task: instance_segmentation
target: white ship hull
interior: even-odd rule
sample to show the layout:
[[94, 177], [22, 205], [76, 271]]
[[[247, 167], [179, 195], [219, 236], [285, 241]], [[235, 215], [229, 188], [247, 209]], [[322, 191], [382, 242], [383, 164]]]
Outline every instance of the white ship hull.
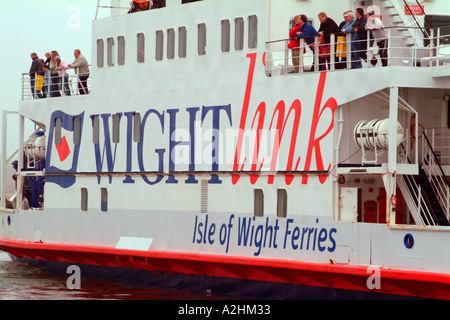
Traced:
[[[330, 288], [358, 294], [362, 292], [426, 298], [450, 299], [450, 251], [445, 249], [450, 242], [450, 189], [448, 181], [450, 162], [448, 131], [444, 118], [449, 116], [448, 101], [450, 74], [445, 58], [432, 53], [423, 60], [418, 48], [399, 43], [402, 39], [390, 34], [390, 66], [336, 71], [334, 60], [327, 71], [283, 74], [293, 69], [285, 42], [281, 41], [282, 53], [273, 48], [285, 32], [275, 26], [276, 18], [291, 18], [275, 1], [239, 1], [222, 9], [220, 17], [207, 15], [215, 6], [211, 0], [180, 5], [170, 0], [165, 8], [95, 20], [93, 27], [93, 57], [90, 95], [21, 101], [19, 108], [21, 122], [20, 141], [24, 141], [24, 118], [37, 124], [47, 140], [44, 153], [32, 157], [27, 144], [19, 146], [18, 173], [16, 198], [33, 202], [29, 211], [17, 200], [14, 209], [1, 209], [0, 248], [19, 259], [144, 270], [160, 276], [175, 275], [195, 281], [202, 279], [207, 289], [216, 279], [290, 285], [313, 289]], [[426, 187], [418, 179], [426, 174], [440, 208], [436, 209], [423, 199]], [[319, 6], [287, 2], [293, 9], [312, 15]], [[243, 17], [245, 46], [239, 49], [239, 17]], [[201, 28], [207, 28], [206, 52], [201, 51]], [[182, 28], [186, 29], [190, 43], [183, 54]], [[228, 19], [231, 30], [231, 46], [223, 39]], [[26, 191], [29, 181], [37, 182], [43, 191]], [[328, 6], [328, 10], [345, 11], [347, 2]], [[431, 67], [418, 66], [418, 60], [436, 63]], [[307, 47], [302, 62], [314, 58]], [[276, 56], [285, 55], [281, 66], [274, 61]], [[428, 149], [425, 139], [425, 132], [433, 138]], [[145, 36], [145, 47], [138, 47], [141, 34]], [[145, 59], [140, 60], [139, 48], [145, 51]]]

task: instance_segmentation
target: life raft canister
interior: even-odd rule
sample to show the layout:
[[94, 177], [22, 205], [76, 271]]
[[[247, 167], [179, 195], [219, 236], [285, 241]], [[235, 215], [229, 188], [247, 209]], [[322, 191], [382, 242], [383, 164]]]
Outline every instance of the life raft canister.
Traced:
[[138, 9], [143, 10], [149, 10], [149, 1], [147, 0], [133, 0], [133, 2], [136, 6]]

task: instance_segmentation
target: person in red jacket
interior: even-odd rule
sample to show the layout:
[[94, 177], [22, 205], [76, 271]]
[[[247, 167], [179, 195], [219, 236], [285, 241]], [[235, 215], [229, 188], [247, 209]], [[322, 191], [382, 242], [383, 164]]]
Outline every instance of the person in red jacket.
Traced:
[[300, 68], [299, 67], [300, 46], [300, 42], [298, 38], [296, 38], [296, 33], [300, 31], [301, 26], [300, 21], [300, 15], [296, 16], [294, 17], [295, 25], [290, 31], [289, 34], [290, 41], [288, 45], [288, 48], [292, 50], [292, 59], [294, 67], [296, 73], [299, 73]]

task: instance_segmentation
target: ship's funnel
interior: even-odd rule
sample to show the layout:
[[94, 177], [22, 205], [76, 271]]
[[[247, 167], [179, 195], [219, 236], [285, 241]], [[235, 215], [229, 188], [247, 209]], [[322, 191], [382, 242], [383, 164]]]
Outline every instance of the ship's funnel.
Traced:
[[[359, 122], [355, 127], [354, 132], [354, 139], [356, 143], [359, 147], [367, 150], [382, 149], [388, 149], [389, 143], [389, 119], [380, 120], [376, 119], [372, 120], [363, 120]], [[397, 122], [397, 131], [396, 146], [399, 146], [402, 141], [404, 136], [403, 129], [400, 123]]]

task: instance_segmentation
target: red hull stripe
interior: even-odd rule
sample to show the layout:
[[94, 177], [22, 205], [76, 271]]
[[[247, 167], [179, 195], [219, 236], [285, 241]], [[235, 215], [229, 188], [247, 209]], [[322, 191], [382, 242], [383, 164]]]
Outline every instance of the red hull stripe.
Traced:
[[35, 259], [96, 265], [143, 269], [148, 271], [190, 275], [202, 275], [275, 282], [290, 283], [302, 285], [365, 291], [430, 298], [445, 299], [450, 299], [450, 274], [380, 268], [380, 289], [370, 290], [367, 286], [368, 279], [373, 273], [367, 267], [336, 264], [325, 264], [305, 262], [290, 260], [243, 257], [206, 254], [176, 252], [127, 250], [108, 247], [41, 243], [10, 240], [0, 240], [0, 250], [6, 251], [17, 257], [25, 257]]

